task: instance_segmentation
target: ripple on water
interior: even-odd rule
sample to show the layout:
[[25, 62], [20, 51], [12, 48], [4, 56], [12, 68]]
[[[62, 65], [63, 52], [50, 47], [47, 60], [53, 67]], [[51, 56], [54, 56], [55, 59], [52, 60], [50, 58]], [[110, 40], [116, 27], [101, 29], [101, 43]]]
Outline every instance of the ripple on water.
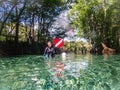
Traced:
[[[120, 56], [118, 55], [114, 55], [106, 58], [106, 57], [100, 55], [96, 56], [92, 55], [94, 56], [82, 56], [76, 57], [76, 59], [72, 61], [73, 60], [67, 60], [63, 62], [58, 58], [50, 62], [49, 61], [45, 61], [39, 56], [26, 56], [22, 57], [4, 58], [0, 59], [0, 90], [41, 90], [46, 87], [51, 85], [51, 88], [53, 88], [53, 86], [58, 88], [60, 87], [64, 90], [62, 87], [67, 88], [65, 89], [70, 90], [68, 87], [72, 89], [74, 88], [72, 87], [78, 88], [73, 90], [77, 90], [79, 87], [79, 89], [84, 90], [83, 88], [94, 88], [94, 90], [98, 90], [98, 89], [100, 86], [102, 90], [118, 90], [120, 89], [119, 84], [120, 86]], [[64, 68], [57, 68], [59, 67], [55, 65], [56, 61], [64, 64]], [[49, 76], [50, 76], [50, 78], [46, 78]], [[46, 62], [48, 63], [50, 64], [46, 64]]]

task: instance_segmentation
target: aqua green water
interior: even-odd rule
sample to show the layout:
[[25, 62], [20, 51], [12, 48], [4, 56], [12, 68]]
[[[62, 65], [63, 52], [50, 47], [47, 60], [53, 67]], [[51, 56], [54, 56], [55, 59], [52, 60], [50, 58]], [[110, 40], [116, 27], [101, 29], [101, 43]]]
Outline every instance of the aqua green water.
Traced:
[[[74, 58], [70, 56], [67, 57], [67, 60], [61, 61], [63, 60], [59, 57], [57, 57], [53, 60], [44, 60], [44, 58], [40, 56], [34, 56], [36, 55], [32, 56], [24, 56], [16, 57], [4, 58], [0, 58], [0, 90], [120, 90], [120, 55], [85, 55], [75, 56]], [[64, 69], [59, 68], [57, 67], [57, 63], [61, 63], [64, 65]]]

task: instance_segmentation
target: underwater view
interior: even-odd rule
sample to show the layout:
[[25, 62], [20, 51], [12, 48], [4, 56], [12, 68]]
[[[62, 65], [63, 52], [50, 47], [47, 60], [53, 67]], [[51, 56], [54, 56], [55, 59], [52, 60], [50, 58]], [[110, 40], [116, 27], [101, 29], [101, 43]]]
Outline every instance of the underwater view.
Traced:
[[87, 54], [89, 55], [76, 55], [73, 57], [70, 55], [68, 56], [66, 60], [62, 60], [60, 56], [57, 56], [53, 59], [49, 60], [45, 60], [42, 56], [36, 55], [12, 57], [0, 58], [0, 90], [120, 90], [120, 55], [93, 55]]

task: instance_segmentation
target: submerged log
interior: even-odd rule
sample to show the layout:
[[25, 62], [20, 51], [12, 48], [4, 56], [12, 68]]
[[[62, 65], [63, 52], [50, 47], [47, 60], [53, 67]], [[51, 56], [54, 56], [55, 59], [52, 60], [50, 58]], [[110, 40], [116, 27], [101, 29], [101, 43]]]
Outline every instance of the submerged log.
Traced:
[[101, 43], [103, 48], [102, 53], [104, 54], [105, 53], [109, 54], [113, 54], [117, 51], [115, 49], [107, 47], [104, 43]]

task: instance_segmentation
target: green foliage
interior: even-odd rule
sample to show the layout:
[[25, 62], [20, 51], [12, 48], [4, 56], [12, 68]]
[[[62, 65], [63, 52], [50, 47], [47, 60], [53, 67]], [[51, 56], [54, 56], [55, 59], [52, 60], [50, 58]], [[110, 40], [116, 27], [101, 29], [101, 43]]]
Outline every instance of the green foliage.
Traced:
[[[109, 0], [109, 2], [106, 0], [78, 0], [78, 3], [75, 4], [70, 12], [70, 14], [69, 16], [72, 22], [72, 27], [74, 28], [78, 28], [79, 30], [79, 35], [89, 39], [91, 40], [91, 39], [96, 42], [105, 42], [112, 47], [117, 48], [119, 45], [119, 35], [118, 37], [119, 32], [118, 32], [120, 27], [119, 22], [120, 18], [119, 18], [120, 15], [118, 15], [119, 11], [118, 9], [120, 8], [120, 4], [118, 0], [114, 1], [113, 0]], [[114, 28], [114, 24], [115, 26], [117, 28]], [[116, 17], [116, 13], [117, 15], [118, 17]], [[117, 20], [113, 19], [116, 18]]]
[[75, 42], [71, 41], [73, 42], [65, 42], [65, 44], [64, 48], [66, 52], [75, 52], [73, 53], [78, 54], [82, 53], [82, 52], [83, 46], [85, 51], [85, 52], [90, 49], [87, 48], [87, 43], [80, 41], [82, 42]]
[[[13, 29], [11, 31], [14, 31], [14, 35], [12, 36], [16, 35], [20, 41], [26, 41], [27, 37], [31, 36], [34, 40], [35, 37], [38, 37], [38, 39], [36, 38], [35, 42], [37, 39], [39, 43], [40, 39], [40, 37], [45, 35], [47, 38], [49, 33], [48, 30], [49, 26], [52, 24], [53, 20], [54, 17], [59, 14], [60, 11], [57, 10], [58, 7], [60, 7], [64, 6], [64, 1], [62, 0], [32, 0], [34, 1], [28, 0], [13, 0], [11, 1], [6, 1], [0, 2], [4, 4], [2, 5], [0, 5], [3, 11], [2, 10], [1, 15], [2, 19], [0, 19], [0, 22], [5, 23], [2, 25], [1, 23], [0, 28], [1, 26], [0, 30], [2, 36], [6, 31], [9, 32], [4, 34], [7, 36], [9, 36], [8, 33], [11, 32], [7, 29], [9, 28]], [[3, 3], [7, 3], [8, 5], [11, 9], [11, 11], [10, 11], [6, 8], [5, 7], [6, 5]], [[35, 26], [38, 23], [39, 28], [38, 26], [37, 30], [34, 30]], [[8, 39], [10, 38], [8, 37], [7, 37]], [[23, 26], [21, 25], [24, 24]], [[27, 29], [25, 28], [28, 27]], [[20, 29], [23, 28], [22, 30]], [[8, 25], [9, 23], [9, 27]]]

